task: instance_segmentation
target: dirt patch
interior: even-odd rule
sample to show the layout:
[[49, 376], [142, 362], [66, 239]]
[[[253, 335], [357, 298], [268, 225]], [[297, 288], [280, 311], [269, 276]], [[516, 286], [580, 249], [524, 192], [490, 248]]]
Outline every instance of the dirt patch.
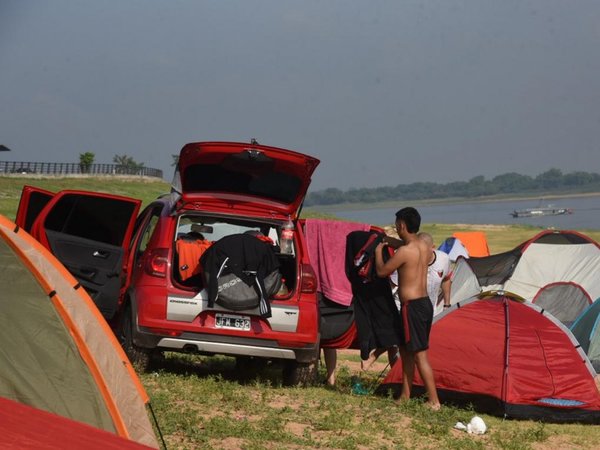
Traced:
[[274, 409], [281, 409], [288, 408], [292, 410], [297, 410], [300, 408], [300, 404], [290, 403], [289, 397], [283, 396], [278, 396], [269, 400], [269, 406]]
[[219, 417], [226, 417], [226, 414], [220, 411], [215, 410], [211, 410], [207, 411], [205, 410], [198, 414], [199, 418], [203, 419], [203, 421], [209, 421], [212, 419]]
[[286, 431], [296, 436], [301, 437], [302, 437], [307, 429], [311, 429], [310, 425], [294, 422], [287, 422], [284, 427], [285, 431]]
[[229, 438], [217, 439], [213, 439], [209, 440], [211, 448], [227, 450], [235, 450], [244, 448], [245, 440], [240, 438], [228, 437]]
[[570, 450], [576, 448], [582, 449], [586, 447], [582, 447], [578, 444], [575, 444], [569, 437], [565, 436], [556, 435], [550, 437], [543, 442], [536, 442], [531, 445], [534, 450], [543, 450], [547, 449], [558, 450]]

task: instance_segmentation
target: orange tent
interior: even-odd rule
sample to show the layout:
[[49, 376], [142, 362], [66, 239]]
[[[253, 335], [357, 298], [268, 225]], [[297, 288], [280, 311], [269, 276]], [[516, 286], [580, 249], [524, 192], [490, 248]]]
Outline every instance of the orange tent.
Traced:
[[480, 231], [470, 231], [466, 232], [457, 232], [453, 233], [453, 237], [459, 239], [463, 245], [468, 251], [469, 257], [480, 257], [489, 256], [490, 254], [489, 248], [487, 243], [487, 239], [484, 232]]
[[0, 354], [0, 396], [104, 430], [126, 439], [155, 448], [158, 444], [145, 408], [148, 397], [122, 348], [92, 300], [78, 282], [52, 254], [26, 232], [0, 214], [0, 282], [3, 287], [0, 297], [0, 340], [3, 350]]

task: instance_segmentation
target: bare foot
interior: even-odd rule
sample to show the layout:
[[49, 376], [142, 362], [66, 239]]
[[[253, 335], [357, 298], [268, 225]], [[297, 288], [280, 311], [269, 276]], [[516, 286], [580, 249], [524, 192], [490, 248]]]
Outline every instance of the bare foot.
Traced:
[[398, 405], [399, 405], [408, 401], [409, 399], [405, 397], [401, 396], [399, 397], [394, 399], [394, 402]]
[[441, 409], [441, 405], [438, 401], [438, 403], [425, 402], [424, 405], [433, 411], [438, 411]]
[[361, 360], [361, 369], [364, 371], [368, 370], [377, 359], [384, 351], [385, 350], [379, 349], [373, 349], [369, 354], [368, 358], [365, 360]]

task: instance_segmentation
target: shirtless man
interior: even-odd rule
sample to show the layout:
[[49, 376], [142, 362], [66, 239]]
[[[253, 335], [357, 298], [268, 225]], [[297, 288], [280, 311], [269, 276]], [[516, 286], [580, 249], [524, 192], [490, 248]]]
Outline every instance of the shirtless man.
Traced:
[[396, 214], [396, 227], [399, 237], [405, 242], [386, 263], [383, 262], [382, 249], [385, 244], [380, 244], [375, 251], [376, 270], [379, 277], [388, 277], [393, 271], [397, 270], [398, 276], [399, 296], [401, 303], [401, 313], [403, 322], [400, 351], [403, 367], [403, 377], [402, 390], [399, 401], [410, 400], [415, 364], [424, 383], [428, 398], [427, 404], [434, 410], [438, 410], [440, 405], [432, 369], [428, 360], [427, 351], [429, 344], [429, 337], [433, 316], [433, 306], [427, 294], [427, 277], [431, 248], [417, 236], [419, 230], [421, 218], [417, 210], [411, 207], [400, 209]]

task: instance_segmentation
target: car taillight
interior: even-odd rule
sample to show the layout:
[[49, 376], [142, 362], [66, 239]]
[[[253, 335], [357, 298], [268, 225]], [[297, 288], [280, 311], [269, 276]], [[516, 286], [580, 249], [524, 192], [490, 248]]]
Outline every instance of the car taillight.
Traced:
[[317, 289], [317, 279], [314, 271], [311, 265], [307, 264], [302, 264], [301, 269], [301, 282], [300, 287], [302, 293], [315, 293]]
[[169, 250], [166, 248], [158, 248], [156, 249], [152, 249], [146, 259], [145, 266], [145, 272], [149, 275], [162, 278], [166, 277], [167, 272], [168, 268], [168, 254]]

